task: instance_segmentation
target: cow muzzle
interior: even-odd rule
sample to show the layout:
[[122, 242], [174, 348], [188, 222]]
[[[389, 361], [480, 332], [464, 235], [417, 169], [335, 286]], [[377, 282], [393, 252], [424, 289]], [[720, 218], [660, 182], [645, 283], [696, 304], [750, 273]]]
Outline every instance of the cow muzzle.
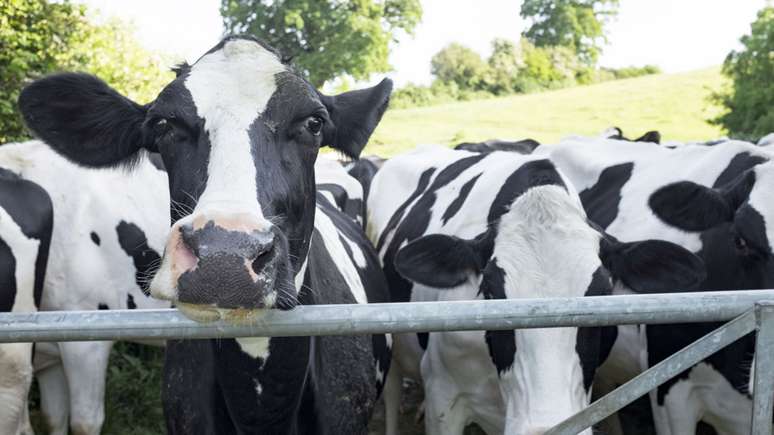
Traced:
[[167, 282], [172, 290], [165, 291], [159, 286], [150, 286], [154, 296], [172, 300], [185, 314], [194, 313], [194, 320], [214, 320], [225, 317], [222, 313], [244, 313], [273, 307], [277, 300], [277, 289], [282, 287], [287, 279], [287, 244], [283, 242], [282, 233], [271, 224], [258, 222], [245, 216], [238, 218], [207, 219], [200, 217], [182, 220], [173, 226], [166, 250], [161, 272], [166, 272]]

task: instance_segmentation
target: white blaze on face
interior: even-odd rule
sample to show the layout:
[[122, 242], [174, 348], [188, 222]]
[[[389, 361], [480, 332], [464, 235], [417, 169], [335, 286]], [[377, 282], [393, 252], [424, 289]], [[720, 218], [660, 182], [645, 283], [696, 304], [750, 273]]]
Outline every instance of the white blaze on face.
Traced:
[[207, 172], [207, 184], [192, 215], [211, 211], [223, 212], [232, 209], [236, 212], [261, 213], [256, 194], [256, 170], [250, 144], [249, 127], [261, 116], [277, 87], [276, 75], [287, 70], [277, 56], [254, 41], [236, 39], [226, 42], [221, 49], [204, 56], [193, 65], [184, 84], [191, 94], [198, 116], [204, 120], [204, 130], [209, 136], [211, 147]]
[[[579, 297], [585, 294], [601, 261], [598, 256], [599, 234], [587, 225], [585, 214], [575, 198], [560, 186], [541, 186], [530, 189], [515, 201], [510, 211], [501, 218], [495, 243], [494, 256], [505, 273], [505, 294], [508, 299], [543, 297]], [[516, 353], [513, 367], [502, 374], [500, 384], [507, 410], [506, 433], [526, 433], [551, 427], [587, 406], [589, 399], [583, 385], [583, 374], [576, 348], [578, 328], [516, 330]]]

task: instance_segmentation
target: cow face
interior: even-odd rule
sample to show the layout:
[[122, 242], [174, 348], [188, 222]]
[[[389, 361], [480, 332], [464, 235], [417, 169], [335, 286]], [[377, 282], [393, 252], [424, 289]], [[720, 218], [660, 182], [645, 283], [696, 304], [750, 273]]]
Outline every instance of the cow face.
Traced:
[[[656, 191], [649, 199], [649, 204], [654, 213], [667, 224], [689, 232], [699, 232], [703, 247], [700, 252], [707, 266], [707, 280], [700, 286], [706, 290], [756, 289], [774, 287], [774, 259], [772, 255], [774, 244], [774, 162], [758, 163], [764, 159], [747, 156], [748, 164], [755, 164], [727, 181], [722, 174], [713, 188], [686, 181], [670, 184]], [[738, 156], [735, 161], [743, 160]]]
[[59, 152], [78, 163], [93, 166], [115, 165], [133, 158], [141, 148], [160, 152], [169, 175], [172, 225], [162, 262], [150, 286], [154, 296], [176, 302], [182, 310], [195, 319], [208, 320], [262, 308], [289, 308], [295, 304], [314, 222], [315, 196], [314, 163], [320, 146], [329, 145], [352, 157], [357, 156], [380, 119], [389, 98], [392, 83], [385, 81], [373, 88], [330, 97], [322, 95], [284, 63], [274, 50], [257, 40], [229, 36], [190, 66], [181, 67], [177, 76], [150, 105], [140, 106], [126, 99], [92, 76], [75, 74], [55, 75], [38, 81], [24, 89], [19, 103], [29, 127]]
[[[410, 281], [440, 289], [467, 286], [473, 287], [487, 299], [512, 299], [536, 297], [572, 297], [610, 295], [614, 279], [641, 291], [661, 291], [676, 285], [696, 285], [703, 277], [703, 268], [700, 260], [688, 251], [674, 244], [659, 241], [621, 243], [589, 225], [578, 200], [573, 200], [564, 187], [551, 185], [531, 188], [517, 199], [496, 226], [472, 241], [439, 234], [425, 236], [408, 244], [396, 255], [395, 264], [398, 271]], [[507, 411], [505, 433], [524, 434], [541, 433], [588, 405], [594, 373], [608, 355], [615, 339], [616, 327], [602, 328], [564, 328], [492, 331], [486, 333], [487, 346], [500, 380], [500, 387]]]

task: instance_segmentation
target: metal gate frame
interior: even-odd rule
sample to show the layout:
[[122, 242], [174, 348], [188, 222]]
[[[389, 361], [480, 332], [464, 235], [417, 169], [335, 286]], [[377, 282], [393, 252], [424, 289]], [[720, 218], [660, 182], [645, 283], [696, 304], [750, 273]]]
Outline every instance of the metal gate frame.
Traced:
[[31, 313], [0, 313], [0, 343], [41, 341], [148, 340], [273, 336], [350, 335], [374, 333], [492, 330], [578, 326], [605, 326], [631, 324], [659, 324], [730, 321], [624, 384], [550, 430], [547, 434], [575, 434], [593, 425], [736, 340], [757, 330], [752, 425], [752, 435], [772, 435], [772, 401], [774, 397], [774, 290], [743, 291], [607, 296], [572, 298], [548, 298], [371, 304], [300, 306], [290, 311], [267, 310], [247, 324], [233, 325], [221, 321], [205, 324], [196, 323], [174, 310], [55, 311]]

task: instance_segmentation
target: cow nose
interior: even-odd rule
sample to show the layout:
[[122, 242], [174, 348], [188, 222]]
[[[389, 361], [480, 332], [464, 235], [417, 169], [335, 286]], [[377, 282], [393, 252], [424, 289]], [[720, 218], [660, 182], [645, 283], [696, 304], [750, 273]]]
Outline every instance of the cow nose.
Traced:
[[195, 230], [191, 224], [180, 226], [181, 240], [193, 254], [199, 260], [218, 255], [236, 255], [251, 263], [253, 269], [257, 272], [265, 262], [274, 247], [275, 234], [271, 229], [247, 231], [230, 231], [218, 226], [214, 222], [210, 222], [202, 228]]

